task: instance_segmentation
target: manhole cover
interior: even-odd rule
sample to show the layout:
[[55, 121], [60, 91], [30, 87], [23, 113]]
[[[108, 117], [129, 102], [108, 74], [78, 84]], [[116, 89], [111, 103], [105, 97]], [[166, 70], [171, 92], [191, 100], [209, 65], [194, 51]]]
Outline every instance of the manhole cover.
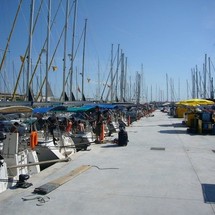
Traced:
[[161, 147], [151, 147], [150, 151], [151, 150], [161, 150], [162, 151], [163, 150], [164, 152], [165, 148]]

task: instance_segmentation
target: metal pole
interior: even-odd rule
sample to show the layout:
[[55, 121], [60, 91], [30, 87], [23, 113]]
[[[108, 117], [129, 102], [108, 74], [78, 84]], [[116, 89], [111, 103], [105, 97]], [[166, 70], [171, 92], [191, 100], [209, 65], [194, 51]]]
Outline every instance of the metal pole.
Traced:
[[111, 92], [111, 96], [110, 101], [112, 104], [113, 100], [113, 86], [114, 88], [113, 81], [113, 43], [111, 46], [111, 63], [110, 67], [111, 77], [111, 81], [110, 85], [111, 89], [110, 87]]
[[50, 25], [51, 9], [51, 0], [49, 0], [48, 12], [47, 29], [47, 39], [46, 54], [46, 78], [45, 76], [46, 81], [45, 100], [47, 103], [48, 99], [48, 79], [49, 63], [49, 47], [50, 43], [49, 45], [50, 41], [49, 43], [50, 37]]
[[66, 9], [65, 27], [64, 38], [64, 52], [63, 67], [63, 84], [62, 88], [63, 86], [62, 95], [63, 93], [62, 99], [63, 103], [65, 100], [65, 81], [66, 73], [65, 75], [66, 71], [66, 63], [67, 57], [66, 53], [67, 43], [67, 36], [68, 20], [68, 15], [69, 1], [67, 0]]
[[26, 95], [25, 100], [27, 101], [29, 100], [28, 96], [29, 98], [29, 92], [30, 88], [29, 83], [29, 75], [30, 77], [32, 67], [31, 66], [32, 63], [31, 58], [32, 42], [33, 27], [33, 23], [34, 9], [35, 0], [32, 0], [31, 2], [31, 6], [30, 23], [29, 38], [28, 53], [28, 57], [27, 72], [26, 89]]
[[84, 99], [84, 70], [85, 56], [85, 49], [86, 35], [87, 21], [87, 19], [85, 19], [84, 35], [84, 38], [83, 51], [82, 66], [82, 102]]
[[[70, 100], [72, 100], [72, 95], [73, 89], [72, 91], [73, 85], [73, 73], [74, 67], [73, 69], [74, 63], [74, 50], [75, 38], [76, 22], [77, 6], [77, 0], [75, 0], [74, 18], [72, 19], [74, 20], [73, 23], [72, 40], [72, 44], [71, 59], [71, 66], [70, 70], [71, 68], [70, 77]], [[77, 100], [77, 95], [76, 98]]]
[[16, 21], [18, 17], [18, 16], [21, 6], [23, 0], [20, 0], [20, 2], [16, 13], [15, 18], [13, 23], [12, 28], [9, 35], [7, 42], [6, 47], [4, 50], [4, 52], [2, 60], [0, 66], [0, 73], [1, 71], [4, 63], [4, 59], [5, 60], [9, 45], [12, 34], [16, 23]]
[[117, 61], [116, 76], [116, 86], [115, 87], [116, 99], [118, 99], [118, 73], [120, 61], [119, 55], [120, 49], [120, 44], [118, 44], [117, 55]]

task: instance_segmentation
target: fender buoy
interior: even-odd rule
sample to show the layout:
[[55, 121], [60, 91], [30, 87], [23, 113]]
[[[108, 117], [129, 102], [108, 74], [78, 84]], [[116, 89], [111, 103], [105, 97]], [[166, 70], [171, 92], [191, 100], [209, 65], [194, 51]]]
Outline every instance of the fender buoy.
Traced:
[[131, 120], [130, 121], [130, 116], [128, 116], [127, 119], [127, 126], [130, 126]]
[[72, 122], [69, 122], [66, 128], [66, 132], [70, 132], [72, 128]]
[[30, 135], [30, 146], [32, 150], [35, 148], [38, 143], [38, 135], [36, 131], [32, 131]]

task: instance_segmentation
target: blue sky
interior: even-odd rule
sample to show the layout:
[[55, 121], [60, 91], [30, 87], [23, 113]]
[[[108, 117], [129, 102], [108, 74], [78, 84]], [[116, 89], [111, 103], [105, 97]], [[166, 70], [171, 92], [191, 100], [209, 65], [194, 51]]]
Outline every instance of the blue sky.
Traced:
[[[213, 64], [215, 65], [215, 15], [214, 11], [215, 5], [215, 0], [104, 0], [78, 0], [76, 40], [76, 48], [83, 32], [85, 19], [88, 19], [87, 25], [85, 67], [85, 77], [92, 80], [88, 83], [85, 79], [85, 93], [86, 97], [95, 97], [98, 86], [98, 61], [101, 75], [101, 81], [105, 83], [110, 69], [110, 64], [111, 44], [114, 44], [114, 55], [116, 55], [118, 43], [125, 54], [128, 62], [128, 77], [135, 81], [136, 71], [141, 72], [141, 65], [143, 65], [144, 83], [143, 93], [147, 94], [148, 100], [157, 100], [161, 98], [159, 91], [162, 92], [162, 100], [167, 99], [166, 86], [166, 74], [173, 80], [174, 86], [175, 100], [187, 99], [187, 80], [191, 90], [191, 69], [197, 65], [200, 71], [202, 71], [205, 55], [211, 58]], [[28, 41], [30, 0], [23, 0], [22, 6], [20, 12], [10, 44], [6, 62], [0, 78], [1, 90], [3, 90], [3, 78], [8, 84], [8, 88], [13, 89], [14, 83], [20, 68], [20, 61], [19, 57], [24, 54]], [[19, 2], [18, 0], [1, 0], [0, 37], [0, 50], [5, 50], [6, 43]], [[44, 0], [40, 17], [33, 37], [32, 54], [33, 66], [35, 63], [39, 52], [46, 36], [46, 30], [47, 8], [48, 1]], [[58, 65], [58, 71], [55, 72], [51, 71], [49, 76], [52, 86], [53, 91], [58, 97], [62, 89], [62, 81], [63, 55], [64, 41], [62, 39], [52, 65]], [[65, 21], [65, 15], [66, 1], [63, 0], [58, 17], [53, 26], [50, 43], [51, 48], [50, 53], [52, 53], [57, 42]], [[82, 50], [83, 42], [81, 41], [74, 64], [78, 74], [81, 72], [82, 66]], [[72, 15], [69, 19], [68, 38], [71, 38], [72, 24], [73, 24]], [[52, 0], [52, 13], [55, 13], [59, 0]], [[68, 39], [67, 46], [67, 53], [71, 53], [71, 39]], [[44, 74], [45, 57], [43, 55], [41, 69]], [[35, 15], [38, 9], [40, 1], [35, 0]], [[78, 84], [81, 88], [81, 79], [79, 74], [78, 77]], [[22, 85], [20, 80], [18, 91], [22, 89]], [[70, 63], [68, 57], [67, 64], [67, 68], [69, 68]], [[39, 80], [40, 74], [38, 70], [37, 75]], [[4, 51], [0, 51], [1, 58]], [[214, 76], [214, 69], [212, 69], [212, 76]], [[36, 80], [33, 85], [36, 86]], [[170, 91], [168, 96], [170, 99]]]

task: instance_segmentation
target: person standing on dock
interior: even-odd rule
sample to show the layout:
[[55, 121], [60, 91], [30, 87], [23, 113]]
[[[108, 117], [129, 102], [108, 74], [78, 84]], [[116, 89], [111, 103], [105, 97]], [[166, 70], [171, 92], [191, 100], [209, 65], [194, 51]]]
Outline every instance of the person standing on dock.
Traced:
[[99, 106], [96, 106], [95, 109], [96, 113], [95, 111], [95, 123], [96, 123], [95, 127], [96, 125], [95, 130], [96, 138], [95, 143], [99, 144], [100, 143], [101, 143], [100, 137], [101, 137], [102, 128], [102, 124], [103, 118], [102, 114], [99, 108]]

